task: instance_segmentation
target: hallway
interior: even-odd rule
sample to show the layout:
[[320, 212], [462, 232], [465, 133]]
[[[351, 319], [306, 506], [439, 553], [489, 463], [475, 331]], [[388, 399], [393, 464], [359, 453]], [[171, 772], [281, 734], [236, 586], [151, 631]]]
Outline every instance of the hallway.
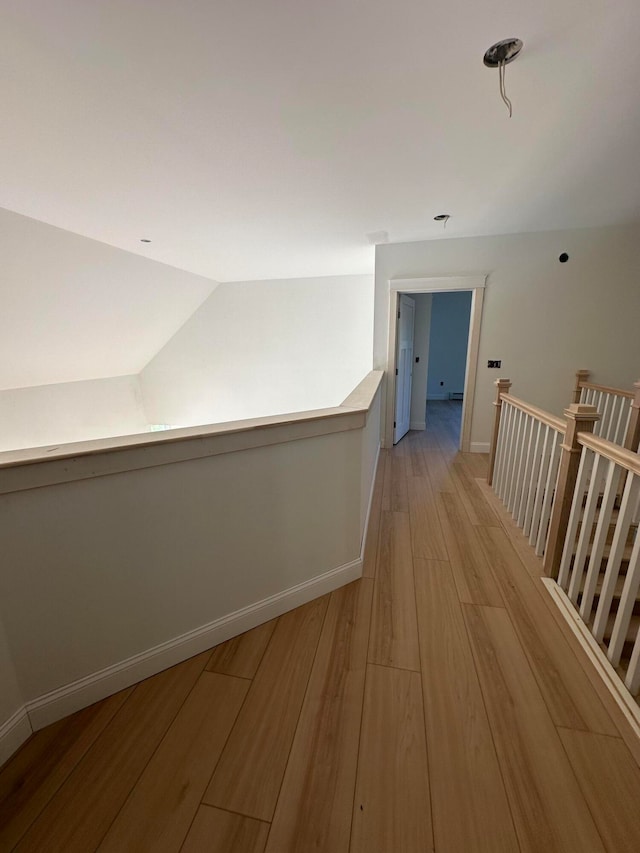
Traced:
[[445, 417], [426, 432], [410, 433], [391, 451], [381, 453], [368, 534], [363, 578], [107, 699], [36, 734], [0, 773], [0, 851], [154, 851], [229, 853], [423, 853], [471, 853], [634, 851], [640, 848], [640, 746], [537, 579], [540, 565], [520, 536], [487, 501], [476, 479], [485, 475], [486, 456], [458, 453], [455, 435]]
[[462, 417], [462, 400], [427, 400], [426, 405], [426, 430], [420, 441], [423, 449], [435, 448], [456, 451], [460, 444], [460, 436]]

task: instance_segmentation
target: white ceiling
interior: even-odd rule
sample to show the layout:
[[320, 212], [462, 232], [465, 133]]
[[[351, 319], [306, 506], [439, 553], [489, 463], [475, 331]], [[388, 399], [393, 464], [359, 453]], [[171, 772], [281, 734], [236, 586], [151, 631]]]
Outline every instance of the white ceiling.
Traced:
[[[640, 51], [636, 50], [640, 21], [639, 0], [323, 0], [100, 0], [1, 0], [2, 109], [0, 206], [220, 281], [371, 272], [374, 254], [364, 235], [384, 229], [394, 241], [612, 224], [640, 219]], [[497, 71], [484, 68], [482, 54], [495, 40], [516, 35], [526, 43], [521, 57], [506, 69], [507, 90], [515, 105], [512, 121], [499, 97]], [[452, 214], [446, 230], [432, 219], [437, 213]]]

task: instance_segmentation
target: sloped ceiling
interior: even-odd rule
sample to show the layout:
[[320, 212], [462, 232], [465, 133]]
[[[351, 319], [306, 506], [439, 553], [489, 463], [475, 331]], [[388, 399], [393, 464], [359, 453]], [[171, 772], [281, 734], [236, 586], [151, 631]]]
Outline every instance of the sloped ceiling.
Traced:
[[5, 210], [0, 211], [0, 390], [134, 374], [139, 372], [217, 286], [215, 282], [138, 256]]
[[[637, 49], [640, 9], [637, 0], [541, 0], [535, 2], [451, 0], [261, 0], [100, 0], [3, 0], [0, 161], [3, 165], [0, 206], [198, 274], [222, 281], [372, 272], [373, 252], [364, 235], [384, 229], [392, 242], [630, 222], [640, 217], [640, 53]], [[482, 66], [483, 53], [495, 40], [517, 35], [525, 44], [522, 55], [506, 71], [507, 89], [515, 108], [511, 121], [499, 96], [497, 71]], [[451, 213], [446, 231], [432, 216]]]

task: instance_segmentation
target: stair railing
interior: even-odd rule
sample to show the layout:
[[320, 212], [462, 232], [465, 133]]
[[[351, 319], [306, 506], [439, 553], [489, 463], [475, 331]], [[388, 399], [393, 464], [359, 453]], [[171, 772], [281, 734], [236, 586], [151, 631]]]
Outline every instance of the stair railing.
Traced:
[[[596, 434], [602, 417], [594, 403], [572, 402], [561, 419], [510, 395], [511, 381], [505, 378], [497, 381], [494, 430], [491, 446], [488, 481], [543, 560], [543, 572], [563, 589], [598, 643], [602, 645], [613, 667], [617, 667], [632, 695], [640, 692], [640, 537], [637, 524], [640, 517], [640, 453], [620, 445]], [[638, 428], [634, 420], [640, 408], [640, 381], [636, 393], [620, 395], [625, 402], [631, 400], [625, 428], [630, 444]], [[594, 385], [585, 388], [598, 405], [603, 406], [604, 396], [593, 398]], [[605, 412], [621, 414], [604, 400]], [[574, 395], [583, 395], [584, 382]]]
[[562, 457], [561, 452], [567, 427], [563, 420], [508, 393], [512, 383], [506, 379], [497, 380], [495, 426], [491, 447], [488, 480], [540, 557], [546, 552], [554, 504], [558, 488], [558, 475]]
[[[597, 641], [604, 647], [612, 666], [620, 668], [627, 688], [633, 696], [640, 691], [640, 637], [638, 611], [640, 583], [640, 537], [637, 532], [637, 520], [640, 507], [640, 455], [599, 437], [582, 432], [576, 436], [582, 450], [556, 583], [564, 590]], [[621, 480], [624, 484], [621, 499], [618, 490]]]
[[589, 382], [590, 370], [578, 370], [576, 374], [576, 379], [573, 396], [573, 402], [595, 406], [602, 417], [594, 429], [594, 434], [607, 440], [633, 451], [637, 451], [640, 443], [640, 381], [634, 384], [634, 390], [619, 389]]

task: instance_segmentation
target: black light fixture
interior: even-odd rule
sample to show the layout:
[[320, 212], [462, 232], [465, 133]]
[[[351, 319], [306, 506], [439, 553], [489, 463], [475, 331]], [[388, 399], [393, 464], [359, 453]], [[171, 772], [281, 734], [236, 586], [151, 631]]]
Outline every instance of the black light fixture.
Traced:
[[499, 69], [499, 78], [500, 94], [509, 111], [509, 116], [512, 117], [512, 103], [506, 94], [505, 83], [505, 66], [514, 60], [520, 53], [523, 47], [523, 43], [520, 39], [514, 38], [508, 38], [500, 41], [491, 46], [484, 54], [484, 62], [485, 66]]
[[145, 243], [151, 243], [151, 240], [146, 238], [142, 238], [141, 237], [140, 242]]
[[442, 222], [444, 223], [444, 227], [446, 230], [446, 227], [447, 223], [450, 218], [450, 214], [439, 214], [434, 217], [434, 220], [438, 222]]

